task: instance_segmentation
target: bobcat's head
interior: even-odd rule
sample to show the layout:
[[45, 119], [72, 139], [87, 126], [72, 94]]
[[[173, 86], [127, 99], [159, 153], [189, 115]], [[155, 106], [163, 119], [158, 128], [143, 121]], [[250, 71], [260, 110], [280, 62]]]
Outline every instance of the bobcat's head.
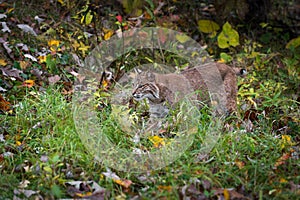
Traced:
[[160, 98], [159, 92], [160, 92], [159, 88], [156, 83], [155, 80], [155, 74], [151, 72], [137, 72], [137, 74], [134, 83], [132, 95], [135, 100], [139, 101], [144, 99], [155, 100]]

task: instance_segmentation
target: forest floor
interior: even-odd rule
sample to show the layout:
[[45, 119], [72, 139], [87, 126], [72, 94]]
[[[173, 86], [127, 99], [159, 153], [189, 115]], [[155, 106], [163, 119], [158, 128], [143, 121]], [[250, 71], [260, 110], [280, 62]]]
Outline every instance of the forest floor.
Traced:
[[[110, 199], [277, 199], [297, 199], [300, 195], [300, 120], [300, 66], [300, 49], [299, 40], [290, 33], [273, 25], [262, 23], [252, 30], [248, 24], [222, 22], [214, 18], [213, 5], [176, 1], [161, 4], [149, 0], [142, 4], [137, 0], [131, 7], [123, 0], [123, 5], [114, 1], [96, 4], [92, 3], [63, 0], [42, 2], [32, 1], [11, 1], [0, 3], [0, 19], [2, 26], [0, 33], [0, 131], [0, 199], [57, 199], [61, 198]], [[238, 79], [238, 113], [226, 118], [223, 123], [222, 133], [214, 147], [208, 154], [202, 155], [200, 150], [203, 143], [205, 134], [213, 124], [209, 109], [203, 109], [192, 144], [176, 159], [168, 165], [141, 173], [128, 170], [119, 170], [122, 166], [106, 165], [99, 161], [89, 142], [78, 127], [78, 118], [74, 117], [74, 97], [76, 81], [84, 79], [80, 73], [84, 61], [95, 47], [122, 32], [129, 31], [141, 26], [163, 27], [184, 33], [205, 47], [212, 60], [247, 69], [247, 75]], [[152, 63], [154, 58], [134, 50], [116, 60], [110, 67], [113, 71], [115, 77], [135, 67], [148, 62]], [[129, 136], [115, 129], [108, 128], [103, 131], [117, 148], [126, 148], [133, 150]], [[158, 149], [168, 145], [169, 139], [158, 136], [146, 138], [144, 149]], [[101, 105], [94, 105], [95, 110], [100, 112], [109, 107], [104, 100], [106, 97], [104, 93], [97, 93]], [[168, 64], [172, 63], [184, 68], [174, 55], [166, 53], [163, 59]], [[184, 45], [188, 38], [179, 34], [175, 38]], [[201, 21], [206, 14], [212, 16], [206, 21]], [[104, 81], [99, 85], [105, 87], [110, 83]], [[117, 161], [114, 165], [118, 165], [123, 161]]]

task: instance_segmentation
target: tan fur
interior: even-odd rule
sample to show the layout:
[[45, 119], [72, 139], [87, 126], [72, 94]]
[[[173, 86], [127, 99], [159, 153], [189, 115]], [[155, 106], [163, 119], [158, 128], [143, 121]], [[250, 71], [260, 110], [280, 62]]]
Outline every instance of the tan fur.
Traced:
[[[201, 93], [197, 93], [191, 96], [191, 98], [200, 101], [209, 103], [211, 98], [219, 104], [222, 110], [228, 114], [236, 111], [237, 85], [237, 76], [239, 73], [240, 69], [236, 68], [232, 68], [222, 63], [212, 63], [201, 66], [187, 69], [178, 74], [173, 73], [167, 74], [161, 74], [149, 72], [143, 72], [136, 77], [135, 86], [133, 93], [133, 96], [137, 96], [137, 94], [142, 92], [143, 88], [138, 88], [142, 85], [153, 84], [158, 91], [158, 97], [153, 98], [148, 96], [147, 98], [150, 104], [150, 110], [153, 109], [157, 112], [162, 109], [166, 102], [170, 105], [173, 105], [187, 95], [192, 94], [196, 91], [201, 91]], [[212, 88], [208, 88], [209, 85]]]

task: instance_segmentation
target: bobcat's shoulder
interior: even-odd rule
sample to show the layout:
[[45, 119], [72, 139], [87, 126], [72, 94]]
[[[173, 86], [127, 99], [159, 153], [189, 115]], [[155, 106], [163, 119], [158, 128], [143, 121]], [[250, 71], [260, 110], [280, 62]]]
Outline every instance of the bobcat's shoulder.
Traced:
[[[194, 94], [190, 97], [202, 101], [209, 101], [211, 88], [207, 87], [213, 85], [217, 91], [225, 91], [225, 94], [218, 94], [221, 100], [219, 101], [226, 101], [225, 110], [229, 113], [236, 111], [237, 85], [237, 75], [243, 75], [244, 70], [237, 68], [232, 68], [222, 63], [213, 63], [213, 64], [191, 68], [184, 70], [178, 74], [174, 73], [165, 74], [161, 74], [147, 71], [145, 72], [138, 73], [134, 82], [134, 88], [132, 94], [133, 98], [138, 101], [143, 99], [147, 99], [152, 107], [154, 106], [161, 107], [166, 102], [171, 106], [187, 95]], [[223, 86], [225, 90], [221, 90]], [[216, 67], [211, 65], [215, 64]]]

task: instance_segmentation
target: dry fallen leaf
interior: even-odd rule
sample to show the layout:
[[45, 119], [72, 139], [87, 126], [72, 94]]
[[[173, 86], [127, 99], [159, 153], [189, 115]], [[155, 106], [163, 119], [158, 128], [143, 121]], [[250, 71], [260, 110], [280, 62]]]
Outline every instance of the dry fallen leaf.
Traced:
[[33, 28], [26, 24], [19, 24], [17, 25], [18, 27], [19, 28], [24, 31], [24, 32], [29, 33], [35, 36], [37, 36], [36, 32], [33, 30]]
[[157, 185], [158, 190], [163, 191], [172, 192], [173, 187], [171, 186], [158, 185], [158, 187]]
[[22, 86], [28, 87], [29, 88], [33, 87], [35, 83], [34, 80], [25, 80], [22, 84]]
[[[31, 197], [32, 199], [40, 199], [41, 197], [38, 193], [40, 192], [31, 190], [20, 189], [14, 189], [14, 195], [22, 195], [22, 194], [26, 196], [27, 198]], [[36, 198], [33, 198], [32, 197], [33, 195], [37, 195]], [[14, 199], [16, 199], [19, 197], [14, 196]]]
[[4, 19], [8, 17], [4, 14], [0, 14], [0, 19]]
[[30, 181], [26, 180], [22, 181], [19, 183], [19, 188], [23, 189], [27, 187], [28, 187], [28, 186], [30, 183]]
[[277, 169], [277, 167], [284, 164], [291, 156], [291, 152], [287, 152], [289, 153], [284, 153], [276, 162], [274, 166], [274, 169]]
[[8, 27], [6, 23], [7, 22], [0, 22], [2, 23], [2, 27], [4, 27], [0, 30], [3, 32], [7, 32], [10, 33], [11, 31]]
[[72, 181], [70, 182], [66, 182], [67, 189], [67, 193], [72, 197], [75, 197], [76, 199], [79, 198], [77, 197], [86, 199], [101, 200], [108, 199], [110, 195], [108, 191], [104, 188], [100, 186], [94, 181]]
[[85, 78], [86, 77], [74, 71], [69, 72], [78, 79], [79, 83], [82, 83]]
[[48, 45], [50, 48], [50, 49], [52, 52], [57, 51], [60, 44], [60, 41], [56, 40], [50, 40], [49, 42], [48, 40]]
[[113, 179], [114, 182], [124, 187], [125, 188], [129, 188], [132, 183], [132, 181], [127, 179], [121, 179], [117, 180]]
[[11, 53], [12, 51], [10, 47], [9, 48], [9, 44], [10, 43], [6, 42], [1, 43], [3, 44], [3, 46], [5, 49], [8, 55], [12, 58], [14, 57], [11, 55]]
[[49, 84], [52, 84], [50, 85], [57, 83], [59, 80], [60, 82], [61, 77], [60, 79], [60, 76], [56, 75], [54, 76], [48, 77]]
[[153, 136], [149, 137], [149, 139], [153, 144], [155, 148], [157, 148], [161, 147], [165, 145], [165, 139], [158, 136]]
[[0, 65], [2, 66], [6, 66], [7, 64], [7, 63], [4, 59], [0, 59]]
[[122, 179], [117, 175], [109, 169], [107, 169], [107, 172], [103, 172], [102, 174], [108, 178], [110, 178], [116, 183], [126, 188], [130, 188], [129, 187], [132, 183], [132, 181], [127, 179]]
[[292, 141], [291, 136], [287, 135], [282, 135], [281, 138], [281, 142], [280, 140], [281, 145], [281, 149], [283, 149], [287, 147], [293, 146], [294, 144]]
[[27, 58], [31, 59], [32, 61], [37, 62], [37, 59], [33, 56], [29, 54], [24, 54], [24, 57]]
[[38, 57], [39, 63], [46, 63], [47, 57], [46, 55], [41, 55]]
[[214, 193], [215, 196], [218, 196], [218, 199], [233, 200], [250, 200], [250, 198], [245, 196], [242, 194], [236, 191], [235, 189], [231, 188], [216, 188], [212, 190], [216, 191]]
[[30, 66], [31, 63], [28, 61], [20, 61], [19, 64], [20, 62], [20, 66], [22, 70], [26, 69], [29, 65]]
[[239, 169], [242, 169], [245, 165], [246, 164], [242, 161], [236, 160], [235, 163], [236, 167], [237, 165]]
[[2, 73], [4, 76], [17, 78], [21, 80], [22, 78], [20, 77], [20, 73], [22, 73], [22, 71], [15, 68], [9, 69], [11, 68], [7, 67], [5, 68], [0, 68], [2, 71]]
[[3, 111], [9, 111], [11, 107], [9, 102], [4, 99], [0, 93], [0, 110]]
[[113, 30], [109, 29], [107, 29], [103, 28], [104, 37], [103, 35], [104, 40], [109, 40], [113, 34], [115, 32]]
[[230, 194], [228, 190], [226, 189], [223, 190], [224, 199], [226, 200], [230, 200]]

